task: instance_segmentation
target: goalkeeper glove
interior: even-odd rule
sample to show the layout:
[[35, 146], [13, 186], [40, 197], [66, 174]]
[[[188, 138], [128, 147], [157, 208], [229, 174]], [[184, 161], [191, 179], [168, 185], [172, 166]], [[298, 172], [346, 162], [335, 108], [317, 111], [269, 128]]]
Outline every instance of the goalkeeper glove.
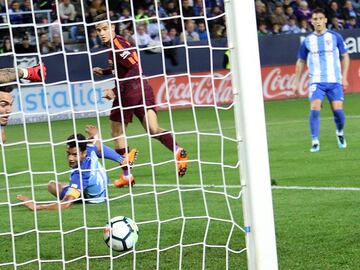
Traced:
[[[46, 68], [44, 64], [43, 63], [32, 67], [26, 68], [24, 74], [23, 78], [29, 80], [33, 82], [39, 82], [46, 79]], [[43, 74], [44, 78], [42, 80], [42, 76]]]

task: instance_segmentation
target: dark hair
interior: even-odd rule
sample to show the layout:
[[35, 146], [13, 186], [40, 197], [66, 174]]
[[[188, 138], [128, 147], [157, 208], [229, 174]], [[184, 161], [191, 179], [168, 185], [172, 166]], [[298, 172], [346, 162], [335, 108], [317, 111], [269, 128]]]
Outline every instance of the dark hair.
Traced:
[[8, 39], [11, 44], [11, 40], [9, 36], [5, 36], [3, 39], [2, 50], [3, 53], [10, 52], [12, 51], [12, 48], [11, 45], [9, 50], [6, 49], [5, 44]]
[[85, 136], [80, 133], [76, 134], [76, 140], [74, 134], [70, 135], [67, 139], [68, 142], [67, 143], [68, 148], [73, 148], [78, 146], [81, 152], [83, 152], [86, 150], [87, 144], [87, 140]]
[[12, 85], [0, 86], [0, 92], [2, 92], [11, 93], [13, 90], [14, 89], [18, 86], [15, 84], [16, 85]]
[[326, 14], [324, 9], [320, 8], [316, 8], [312, 11], [312, 15], [315, 14], [321, 13], [322, 14], [326, 17]]
[[100, 22], [108, 19], [107, 13], [103, 13], [98, 15], [93, 19], [93, 22]]

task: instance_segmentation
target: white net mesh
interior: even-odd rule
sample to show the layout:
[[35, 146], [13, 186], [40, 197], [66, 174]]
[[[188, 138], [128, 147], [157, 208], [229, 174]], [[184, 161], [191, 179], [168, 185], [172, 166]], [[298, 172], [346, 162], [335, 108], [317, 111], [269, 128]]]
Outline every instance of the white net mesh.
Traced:
[[[226, 61], [225, 16], [222, 1], [65, 1], [19, 1], [20, 10], [16, 10], [16, 3], [5, 0], [0, 31], [5, 44], [5, 37], [9, 36], [11, 48], [0, 56], [1, 68], [33, 66], [44, 62], [48, 70], [46, 82], [35, 83], [20, 79], [12, 93], [14, 97], [13, 109], [6, 127], [7, 141], [1, 145], [0, 206], [0, 269], [118, 269], [126, 267], [135, 269], [240, 269], [246, 267], [245, 231], [243, 226], [240, 177], [231, 94], [230, 73], [222, 64]], [[123, 51], [111, 42], [110, 47], [104, 47], [96, 36], [94, 16], [103, 12], [107, 14], [105, 21], [116, 26], [116, 32], [136, 44], [131, 48], [136, 50], [143, 73], [141, 82], [143, 98], [145, 77], [154, 90], [159, 123], [189, 155], [188, 173], [180, 178], [177, 171], [176, 154], [154, 139], [158, 134], [146, 131], [151, 123], [144, 121], [145, 130], [136, 118], [127, 127], [123, 126], [126, 146], [138, 148], [139, 156], [131, 171], [136, 180], [134, 187], [120, 189], [113, 186], [112, 180], [118, 179], [122, 171], [119, 164], [104, 157], [100, 158], [109, 176], [108, 200], [100, 204], [75, 203], [68, 209], [49, 211], [30, 211], [15, 198], [19, 194], [27, 196], [31, 201], [44, 204], [61, 203], [60, 199], [52, 196], [47, 189], [49, 179], [59, 183], [68, 183], [71, 171], [65, 154], [67, 136], [76, 133], [83, 133], [86, 125], [91, 124], [98, 127], [102, 143], [114, 148], [109, 118], [112, 102], [102, 98], [103, 90], [119, 84], [129, 78], [117, 78], [117, 63], [109, 76], [96, 77], [91, 70], [98, 65], [106, 69], [109, 52], [115, 60]], [[139, 227], [139, 239], [134, 249], [121, 253], [110, 250], [103, 240], [103, 230], [107, 221], [116, 216], [129, 216]], [[142, 31], [148, 32], [150, 39], [141, 36]], [[125, 109], [136, 109], [140, 106], [131, 106]]]

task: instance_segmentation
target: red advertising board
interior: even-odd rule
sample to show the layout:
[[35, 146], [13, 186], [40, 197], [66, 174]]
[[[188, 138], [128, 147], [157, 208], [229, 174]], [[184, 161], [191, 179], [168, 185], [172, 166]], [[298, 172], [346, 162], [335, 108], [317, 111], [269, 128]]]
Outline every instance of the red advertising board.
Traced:
[[[303, 73], [300, 82], [300, 87], [299, 92], [295, 95], [292, 90], [292, 86], [294, 82], [295, 78], [295, 65], [285, 65], [281, 66], [262, 67], [263, 93], [265, 100], [284, 99], [302, 97], [307, 97], [308, 93], [308, 84], [309, 80], [307, 71]], [[352, 60], [350, 65], [348, 77], [349, 87], [346, 91], [346, 93], [351, 93], [360, 92], [360, 84], [359, 80], [360, 72], [360, 60]]]
[[[212, 81], [211, 74], [206, 72], [193, 74], [190, 77], [186, 75], [180, 75], [168, 76], [166, 81], [164, 76], [153, 78], [149, 80], [154, 92], [157, 104], [162, 104], [160, 108], [168, 108], [168, 105], [187, 107], [193, 104], [199, 105], [228, 104], [232, 102], [232, 97], [231, 78], [227, 70], [220, 70], [215, 72]], [[306, 97], [308, 93], [308, 76], [307, 72], [303, 72], [300, 82], [300, 91], [295, 95], [292, 88], [295, 78], [295, 65], [284, 65], [280, 66], [263, 67], [261, 71], [263, 83], [263, 95], [265, 100], [273, 100]], [[360, 92], [360, 60], [352, 60], [350, 66], [348, 79], [349, 81], [349, 88], [346, 93]]]
[[161, 104], [160, 109], [164, 109], [168, 108], [168, 104], [175, 106], [188, 107], [192, 104], [201, 105], [228, 104], [232, 102], [232, 97], [231, 78], [227, 70], [221, 70], [219, 71], [215, 71], [212, 79], [211, 73], [205, 72], [193, 74], [191, 76], [181, 75], [168, 76], [166, 80], [164, 76], [149, 79], [149, 82], [154, 91], [156, 104]]

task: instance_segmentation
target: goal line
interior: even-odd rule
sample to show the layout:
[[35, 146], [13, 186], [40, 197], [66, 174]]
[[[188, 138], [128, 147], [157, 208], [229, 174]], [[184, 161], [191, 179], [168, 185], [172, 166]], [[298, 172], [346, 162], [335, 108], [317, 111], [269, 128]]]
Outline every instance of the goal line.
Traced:
[[[218, 188], [239, 189], [243, 187], [240, 185], [215, 185], [185, 184], [179, 184], [181, 185], [173, 184], [136, 184], [136, 187], [156, 187], [163, 188], [167, 187], [176, 188], [176, 187], [183, 188]], [[307, 190], [330, 191], [360, 191], [360, 187], [335, 187], [327, 186], [329, 187], [307, 186], [272, 186], [272, 189], [289, 190]], [[10, 187], [7, 189], [12, 190], [31, 188], [30, 184], [25, 186]], [[39, 187], [48, 186], [45, 182], [44, 184], [38, 184], [32, 186], [34, 187]], [[0, 192], [5, 190], [8, 188], [0, 188]], [[110, 183], [109, 186], [113, 186]]]

